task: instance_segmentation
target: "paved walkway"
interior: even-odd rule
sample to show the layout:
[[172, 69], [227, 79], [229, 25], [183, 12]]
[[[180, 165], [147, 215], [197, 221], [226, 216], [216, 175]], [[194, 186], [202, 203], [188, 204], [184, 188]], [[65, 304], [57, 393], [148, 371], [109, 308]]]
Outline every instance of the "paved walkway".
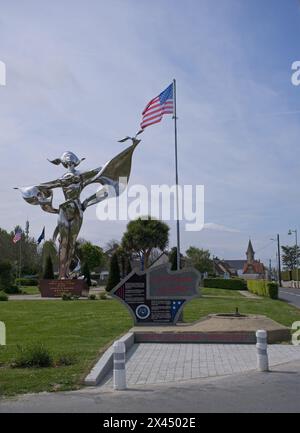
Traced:
[[[91, 413], [109, 413], [113, 415], [117, 413], [171, 413], [230, 412], [257, 412], [261, 413], [300, 412], [300, 401], [299, 397], [300, 381], [300, 361], [287, 364], [283, 364], [273, 369], [271, 373], [264, 373], [253, 371], [246, 373], [240, 373], [232, 376], [214, 377], [174, 383], [155, 385], [133, 386], [124, 391], [105, 390], [101, 387], [90, 387], [71, 392], [28, 394], [23, 396], [0, 400], [0, 413], [31, 412]], [[102, 432], [101, 419], [99, 425]]]
[[240, 290], [239, 293], [245, 297], [247, 298], [254, 299], [261, 299], [263, 298], [253, 293], [248, 291], [249, 290]]
[[[162, 384], [162, 383], [182, 381], [200, 378], [228, 375], [255, 370], [256, 368], [256, 349], [255, 345], [207, 344], [166, 344], [142, 343], [140, 344], [135, 344], [129, 352], [126, 364], [126, 373], [128, 385]], [[268, 350], [270, 367], [276, 365], [292, 361], [300, 360], [300, 346], [284, 345], [269, 345]], [[104, 387], [112, 387], [112, 377], [110, 374], [104, 383]]]

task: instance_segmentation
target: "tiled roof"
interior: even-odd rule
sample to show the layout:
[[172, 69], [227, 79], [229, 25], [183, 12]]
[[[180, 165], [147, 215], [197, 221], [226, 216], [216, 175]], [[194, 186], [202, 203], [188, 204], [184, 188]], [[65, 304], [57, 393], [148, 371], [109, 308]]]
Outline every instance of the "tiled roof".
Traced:
[[253, 261], [253, 263], [251, 264], [245, 263], [243, 270], [243, 272], [244, 274], [249, 273], [264, 274], [265, 270], [263, 263], [257, 261]]

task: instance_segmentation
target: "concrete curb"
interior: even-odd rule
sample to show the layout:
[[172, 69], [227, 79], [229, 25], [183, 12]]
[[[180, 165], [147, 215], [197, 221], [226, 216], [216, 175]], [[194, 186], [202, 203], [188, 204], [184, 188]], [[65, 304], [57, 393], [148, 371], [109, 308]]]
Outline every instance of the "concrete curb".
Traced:
[[[95, 386], [99, 384], [104, 378], [113, 368], [113, 346], [110, 346], [104, 353], [86, 377], [84, 381], [85, 385], [90, 386]], [[128, 333], [121, 337], [118, 341], [124, 342], [126, 349], [126, 353], [133, 346], [134, 342], [134, 333]]]

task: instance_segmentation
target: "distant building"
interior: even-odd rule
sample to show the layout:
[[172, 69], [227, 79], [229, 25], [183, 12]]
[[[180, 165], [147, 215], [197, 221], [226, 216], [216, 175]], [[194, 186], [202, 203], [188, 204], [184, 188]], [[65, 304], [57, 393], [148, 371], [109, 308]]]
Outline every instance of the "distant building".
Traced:
[[246, 253], [247, 261], [244, 266], [243, 271], [243, 278], [248, 279], [262, 279], [266, 277], [266, 270], [264, 264], [259, 261], [255, 260], [255, 253], [252, 246], [251, 240], [249, 240], [248, 247]]
[[229, 275], [231, 277], [239, 277], [247, 279], [262, 279], [266, 277], [266, 270], [264, 265], [259, 261], [255, 260], [255, 253], [252, 246], [251, 240], [249, 240], [248, 247], [246, 253], [246, 260], [221, 260], [217, 257], [213, 259], [214, 273], [220, 277], [225, 278]]

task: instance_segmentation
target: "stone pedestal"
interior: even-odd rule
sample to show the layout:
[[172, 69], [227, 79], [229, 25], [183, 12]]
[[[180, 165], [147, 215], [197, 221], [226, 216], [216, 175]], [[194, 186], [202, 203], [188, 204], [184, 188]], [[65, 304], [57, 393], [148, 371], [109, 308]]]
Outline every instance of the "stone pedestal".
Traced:
[[39, 281], [39, 287], [42, 297], [61, 297], [65, 293], [69, 293], [75, 296], [88, 296], [89, 290], [88, 286], [84, 280], [74, 279], [65, 279], [55, 280], [43, 279]]

